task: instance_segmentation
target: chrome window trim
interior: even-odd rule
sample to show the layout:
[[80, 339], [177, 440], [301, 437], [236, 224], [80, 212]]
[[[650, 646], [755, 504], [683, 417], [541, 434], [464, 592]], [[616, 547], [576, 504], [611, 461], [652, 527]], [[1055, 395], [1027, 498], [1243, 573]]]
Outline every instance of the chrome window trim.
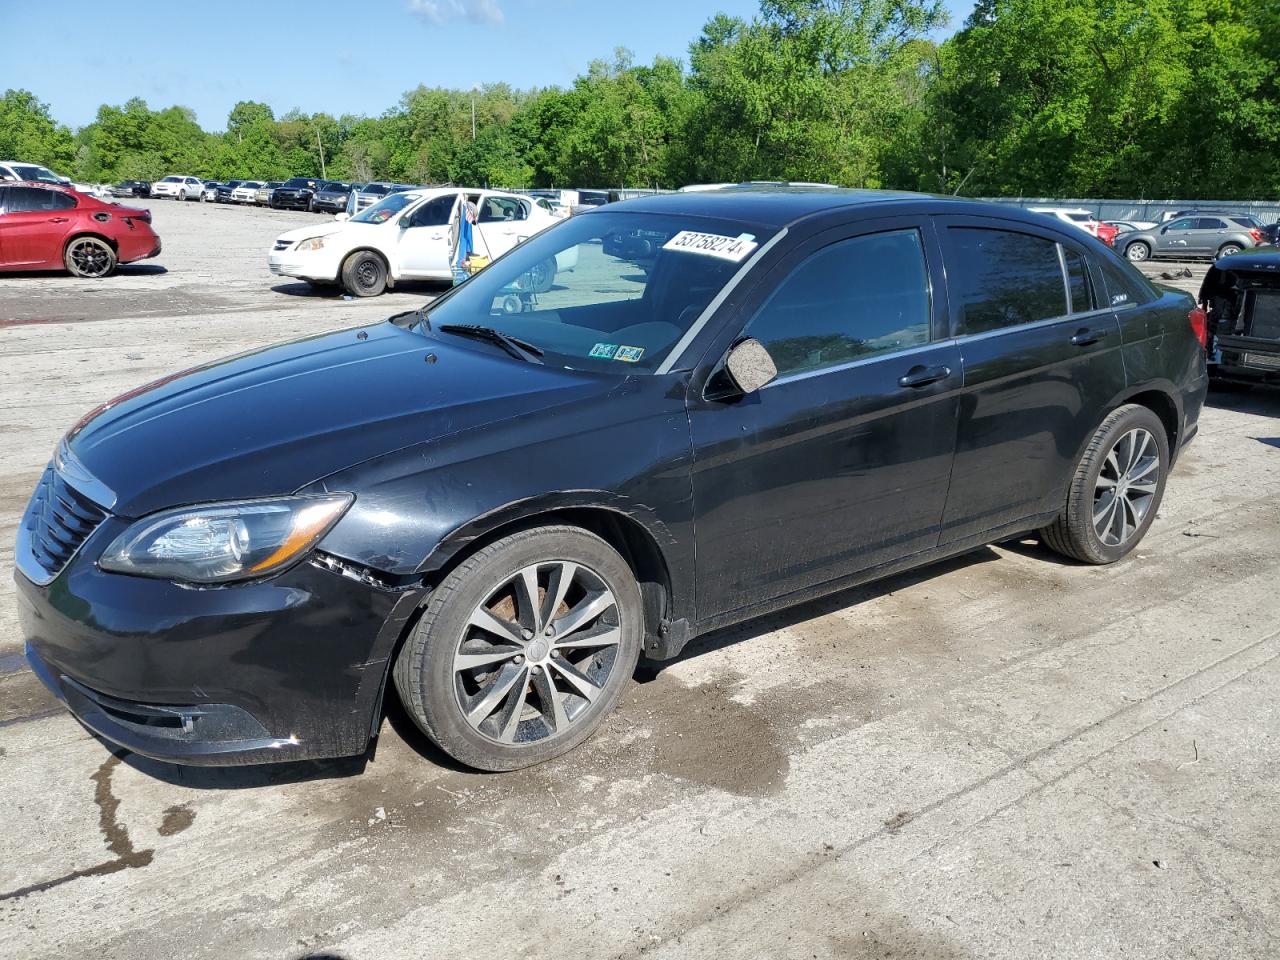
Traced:
[[855, 367], [864, 366], [872, 362], [909, 356], [935, 348], [954, 344], [958, 342], [956, 338], [933, 341], [927, 343], [897, 350], [869, 355], [835, 365], [822, 367], [811, 370], [797, 372], [778, 377], [761, 388], [761, 392], [776, 386], [827, 374], [839, 372]]

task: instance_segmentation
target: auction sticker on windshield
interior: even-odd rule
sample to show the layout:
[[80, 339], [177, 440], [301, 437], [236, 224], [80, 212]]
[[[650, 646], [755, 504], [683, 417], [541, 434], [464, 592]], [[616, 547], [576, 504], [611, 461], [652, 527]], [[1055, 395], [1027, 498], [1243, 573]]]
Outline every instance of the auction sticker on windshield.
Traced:
[[736, 237], [682, 230], [664, 244], [664, 249], [705, 255], [736, 262], [741, 261], [758, 246], [752, 234], [744, 233]]

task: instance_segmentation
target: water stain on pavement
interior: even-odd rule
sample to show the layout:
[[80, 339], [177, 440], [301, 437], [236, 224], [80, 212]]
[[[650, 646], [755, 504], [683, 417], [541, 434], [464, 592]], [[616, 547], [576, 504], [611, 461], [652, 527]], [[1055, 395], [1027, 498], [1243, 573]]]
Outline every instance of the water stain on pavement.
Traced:
[[189, 802], [168, 807], [164, 812], [163, 820], [158, 830], [159, 835], [167, 837], [175, 835], [184, 831], [190, 827], [194, 821], [196, 814], [190, 807]]
[[0, 901], [17, 899], [45, 891], [83, 877], [108, 875], [127, 869], [145, 867], [153, 861], [154, 849], [138, 851], [134, 849], [127, 828], [118, 818], [119, 801], [112, 789], [112, 778], [114, 771], [128, 751], [118, 751], [109, 756], [89, 778], [95, 784], [94, 801], [99, 810], [99, 828], [109, 850], [117, 856], [113, 859], [88, 868], [74, 871], [53, 879], [33, 884], [11, 891], [0, 893]]

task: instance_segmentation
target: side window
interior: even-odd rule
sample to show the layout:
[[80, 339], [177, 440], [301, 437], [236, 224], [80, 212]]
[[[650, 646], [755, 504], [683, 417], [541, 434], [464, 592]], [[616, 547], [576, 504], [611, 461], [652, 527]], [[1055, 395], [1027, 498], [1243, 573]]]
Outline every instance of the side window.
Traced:
[[521, 220], [526, 219], [524, 206], [519, 201], [508, 198], [491, 196], [484, 199], [481, 208], [478, 222], [482, 223], [491, 222]]
[[1087, 260], [1082, 254], [1063, 245], [1063, 257], [1067, 275], [1069, 301], [1070, 313], [1082, 313], [1097, 309], [1098, 305]]
[[1171, 232], [1178, 231], [1183, 231], [1195, 229], [1197, 220], [1189, 218], [1184, 218], [1176, 220], [1169, 224], [1167, 229]]
[[961, 335], [977, 334], [1066, 315], [1067, 309], [1066, 289], [1056, 243], [1043, 237], [997, 229], [954, 227], [949, 230], [953, 260], [947, 273], [961, 305], [957, 332]]
[[67, 209], [76, 207], [76, 198], [57, 191], [26, 187], [10, 187], [6, 207], [7, 213]]
[[832, 244], [809, 256], [783, 280], [747, 326], [746, 333], [760, 340], [768, 349], [781, 375], [815, 370], [928, 343], [930, 331], [930, 286], [921, 238], [917, 230], [901, 230], [852, 238]]
[[1198, 220], [1197, 229], [1204, 230], [1221, 230], [1226, 229], [1226, 224], [1219, 219], [1213, 218], [1202, 218]]
[[1113, 309], [1152, 302], [1158, 296], [1140, 272], [1126, 261], [1118, 261], [1108, 257], [1100, 257], [1098, 261], [1107, 291], [1108, 302]]
[[429, 200], [416, 210], [412, 216], [412, 227], [433, 226], [443, 226], [449, 223], [450, 216], [456, 202], [456, 195], [444, 195]]

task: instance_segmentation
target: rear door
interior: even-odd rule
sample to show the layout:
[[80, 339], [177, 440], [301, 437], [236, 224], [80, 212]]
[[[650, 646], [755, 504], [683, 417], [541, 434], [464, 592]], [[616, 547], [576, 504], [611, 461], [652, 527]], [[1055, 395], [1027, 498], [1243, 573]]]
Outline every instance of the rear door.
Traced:
[[960, 375], [958, 350], [946, 336], [941, 261], [925, 218], [888, 218], [830, 230], [800, 245], [771, 270], [710, 352], [716, 358], [744, 333], [765, 343], [778, 369], [778, 378], [750, 396], [716, 399], [695, 382], [688, 400], [693, 442], [699, 620], [705, 620], [932, 548], [936, 544], [951, 466]]
[[1220, 246], [1227, 241], [1228, 233], [1228, 224], [1222, 219], [1214, 217], [1202, 217], [1197, 219], [1197, 227], [1193, 234], [1193, 242], [1194, 252], [1200, 255], [1207, 255], [1215, 253]]
[[5, 211], [0, 224], [6, 266], [13, 269], [36, 269], [61, 267], [63, 246], [72, 226], [77, 202], [74, 196], [59, 191], [34, 187], [9, 186], [6, 191]]
[[946, 256], [951, 313], [964, 371], [954, 469], [943, 521], [942, 544], [967, 539], [1056, 509], [1081, 447], [1105, 416], [1109, 402], [1125, 383], [1118, 322], [1099, 292], [1102, 280], [1083, 242], [1021, 223], [957, 217], [937, 218]]
[[533, 232], [528, 222], [529, 210], [524, 201], [500, 195], [486, 194], [481, 197], [478, 206], [479, 210], [476, 228], [483, 242], [477, 245], [482, 250], [487, 248], [490, 258], [497, 258], [528, 238]]

